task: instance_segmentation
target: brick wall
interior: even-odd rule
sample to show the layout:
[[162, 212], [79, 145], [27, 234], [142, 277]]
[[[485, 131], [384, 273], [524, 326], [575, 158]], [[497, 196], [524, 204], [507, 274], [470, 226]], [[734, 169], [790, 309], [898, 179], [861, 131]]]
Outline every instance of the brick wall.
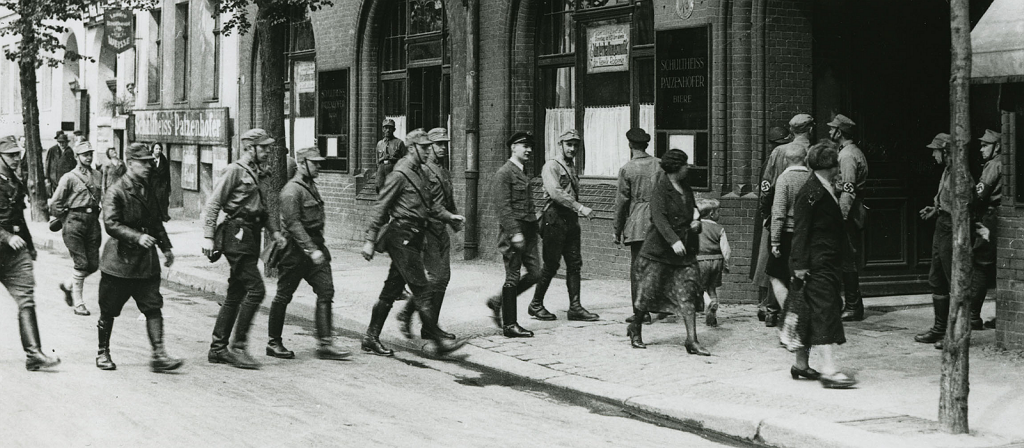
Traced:
[[[997, 244], [997, 259], [996, 316], [997, 320], [996, 341], [998, 346], [1010, 349], [1024, 349], [1024, 210], [1017, 208], [1014, 203], [1016, 194], [1015, 171], [1017, 154], [1020, 148], [1015, 148], [1016, 132], [1022, 132], [1015, 126], [1013, 113], [1003, 112], [1002, 116], [1003, 150], [1003, 200], [1000, 209]], [[1019, 106], [1017, 113], [1024, 113], [1024, 106]], [[1024, 101], [1023, 97], [1017, 101]]]

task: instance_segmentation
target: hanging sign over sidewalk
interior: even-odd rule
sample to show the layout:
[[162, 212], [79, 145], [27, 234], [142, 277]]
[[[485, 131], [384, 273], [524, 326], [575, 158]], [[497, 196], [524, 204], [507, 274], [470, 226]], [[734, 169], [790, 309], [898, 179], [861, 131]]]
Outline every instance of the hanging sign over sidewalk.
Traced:
[[108, 9], [104, 11], [104, 45], [111, 49], [116, 53], [120, 53], [134, 46], [134, 33], [132, 23], [133, 16], [131, 11], [122, 9]]
[[612, 24], [587, 28], [588, 55], [587, 73], [602, 73], [627, 71], [629, 67], [630, 29], [629, 24]]

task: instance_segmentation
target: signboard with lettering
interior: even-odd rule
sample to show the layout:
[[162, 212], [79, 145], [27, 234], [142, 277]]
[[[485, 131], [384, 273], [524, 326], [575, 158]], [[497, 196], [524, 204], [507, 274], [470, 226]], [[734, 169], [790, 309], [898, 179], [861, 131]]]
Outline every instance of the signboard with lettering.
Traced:
[[165, 143], [230, 146], [230, 128], [228, 108], [211, 108], [207, 109], [145, 110], [134, 110], [134, 131], [136, 140], [146, 142], [160, 142]]
[[711, 67], [709, 44], [709, 26], [698, 27], [657, 32], [656, 45], [656, 127], [660, 130], [707, 130], [709, 125], [709, 102]]
[[193, 145], [182, 147], [181, 176], [181, 189], [194, 191], [198, 190], [198, 180], [199, 176], [198, 167], [199, 158], [198, 147]]
[[319, 78], [317, 126], [317, 143], [321, 153], [328, 159], [321, 165], [327, 170], [348, 171], [349, 97], [349, 70], [344, 68], [339, 70], [325, 71], [318, 73]]
[[132, 23], [133, 14], [130, 10], [118, 9], [108, 9], [103, 12], [104, 18], [104, 35], [103, 44], [115, 52], [120, 53], [134, 46], [134, 35]]
[[628, 71], [629, 64], [630, 35], [631, 31], [629, 23], [625, 24], [612, 24], [587, 28], [587, 41], [588, 45], [587, 62], [587, 73], [600, 73]]

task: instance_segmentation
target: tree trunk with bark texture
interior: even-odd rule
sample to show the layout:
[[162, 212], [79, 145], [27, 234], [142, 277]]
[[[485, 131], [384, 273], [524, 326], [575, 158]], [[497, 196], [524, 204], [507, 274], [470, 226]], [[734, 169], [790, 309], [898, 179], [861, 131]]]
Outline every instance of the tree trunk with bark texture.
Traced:
[[[37, 222], [46, 222], [49, 217], [46, 204], [48, 196], [44, 179], [43, 158], [39, 126], [39, 114], [36, 85], [37, 81], [36, 73], [37, 55], [22, 53], [18, 60], [20, 84], [22, 96], [22, 108], [23, 126], [28, 173], [21, 173], [29, 187], [31, 215], [30, 220]], [[22, 48], [34, 48], [37, 37], [34, 25], [26, 21], [20, 31], [22, 42]], [[31, 1], [22, 0], [22, 8], [32, 8]]]
[[[269, 193], [265, 197], [270, 218], [280, 222], [279, 192], [287, 181], [284, 112], [284, 87], [287, 65], [287, 34], [289, 29], [287, 20], [281, 20], [282, 14], [273, 9], [285, 7], [275, 4], [282, 2], [260, 1], [256, 22], [262, 91], [259, 105], [263, 121], [256, 126], [265, 129], [276, 141], [264, 165], [272, 174], [263, 180], [264, 191]], [[265, 274], [269, 277], [276, 277], [276, 269], [268, 269]], [[265, 242], [269, 243], [270, 235], [265, 233]]]

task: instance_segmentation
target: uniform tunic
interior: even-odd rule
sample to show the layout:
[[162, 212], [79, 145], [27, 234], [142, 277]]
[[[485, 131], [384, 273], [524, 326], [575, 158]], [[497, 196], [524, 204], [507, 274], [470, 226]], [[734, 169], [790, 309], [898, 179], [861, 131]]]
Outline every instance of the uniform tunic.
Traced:
[[[274, 302], [289, 304], [301, 280], [306, 280], [317, 295], [317, 303], [332, 303], [334, 294], [333, 278], [329, 262], [331, 258], [323, 234], [325, 223], [324, 202], [312, 178], [294, 177], [282, 188], [280, 195], [281, 216], [283, 230], [290, 243], [278, 266], [280, 273]], [[324, 255], [324, 262], [319, 265], [314, 264], [309, 255], [319, 249]]]
[[856, 272], [863, 268], [864, 260], [860, 253], [862, 250], [863, 230], [867, 214], [863, 195], [868, 173], [867, 161], [862, 151], [853, 142], [849, 142], [839, 151], [838, 160], [840, 170], [837, 183], [839, 190], [840, 209], [844, 218], [844, 226], [853, 251], [851, 257], [847, 261], [846, 272]]
[[99, 223], [100, 202], [102, 197], [100, 173], [90, 168], [80, 166], [62, 176], [52, 196], [51, 209], [55, 216], [67, 215], [63, 220], [62, 237], [74, 263], [75, 270], [90, 273], [95, 272], [99, 267], [99, 250], [101, 243], [101, 231]]
[[[540, 280], [541, 264], [538, 252], [538, 242], [537, 215], [535, 211], [529, 184], [529, 179], [519, 165], [509, 159], [496, 173], [492, 193], [496, 204], [499, 221], [498, 247], [503, 257], [505, 272], [505, 286], [518, 286], [516, 291], [521, 292]], [[520, 232], [524, 238], [523, 248], [516, 248], [511, 242], [512, 237]], [[524, 265], [527, 270], [527, 277], [521, 282], [521, 269]], [[504, 324], [515, 323], [514, 318]]]
[[615, 235], [621, 235], [623, 243], [628, 244], [634, 243], [638, 244], [643, 242], [650, 224], [650, 199], [659, 169], [660, 159], [640, 151], [634, 151], [635, 156], [620, 169], [618, 177], [618, 184], [615, 208], [616, 210], [614, 226]]
[[378, 168], [376, 174], [376, 181], [378, 192], [383, 189], [387, 177], [393, 170], [397, 162], [405, 156], [407, 149], [403, 141], [399, 139], [395, 138], [388, 139], [384, 138], [377, 142], [376, 151]]
[[[25, 199], [27, 192], [25, 185], [14, 174], [0, 174], [0, 282], [5, 286], [20, 310], [34, 306], [34, 287], [33, 262], [37, 254], [24, 217]], [[26, 242], [26, 248], [16, 251], [8, 244], [11, 236], [18, 236]]]
[[[228, 233], [238, 244], [230, 245], [225, 241], [225, 254], [233, 252], [258, 255], [260, 227], [264, 225], [272, 232], [277, 232], [279, 227], [276, 219], [266, 219], [266, 208], [258, 182], [258, 176], [251, 166], [243, 166], [239, 161], [228, 165], [215, 185], [204, 210], [204, 237], [213, 239], [220, 211], [223, 210], [230, 220], [236, 219], [246, 223], [239, 222], [237, 227], [229, 228]], [[240, 238], [235, 238], [240, 229], [243, 233]]]
[[579, 179], [571, 160], [564, 160], [561, 156], [546, 162], [541, 172], [544, 188], [545, 208], [542, 227], [540, 231], [542, 238], [543, 275], [545, 279], [553, 278], [559, 269], [560, 259], [565, 258], [567, 275], [578, 275], [582, 269], [581, 243], [581, 232], [577, 215], [583, 206], [578, 200], [579, 190]]

